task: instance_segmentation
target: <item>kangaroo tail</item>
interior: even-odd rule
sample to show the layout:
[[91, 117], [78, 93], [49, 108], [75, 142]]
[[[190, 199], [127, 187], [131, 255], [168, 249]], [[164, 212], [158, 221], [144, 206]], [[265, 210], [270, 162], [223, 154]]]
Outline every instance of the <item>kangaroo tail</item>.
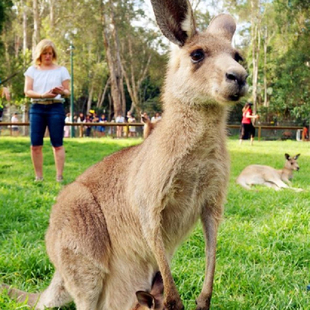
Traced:
[[36, 305], [39, 299], [40, 295], [40, 293], [29, 293], [13, 288], [10, 286], [6, 284], [0, 284], [0, 291], [2, 291], [6, 290], [8, 295], [13, 299], [17, 301], [22, 303], [26, 301], [27, 301], [27, 305], [32, 306], [32, 307]]

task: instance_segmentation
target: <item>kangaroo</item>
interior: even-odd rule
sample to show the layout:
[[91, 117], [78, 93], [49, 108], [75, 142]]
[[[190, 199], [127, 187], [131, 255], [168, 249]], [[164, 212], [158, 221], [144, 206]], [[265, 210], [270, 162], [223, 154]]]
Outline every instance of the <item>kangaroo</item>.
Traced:
[[160, 271], [165, 292], [162, 308], [166, 310], [180, 310], [184, 308], [170, 269], [170, 262], [176, 249], [192, 230], [200, 218], [206, 238], [206, 260], [205, 279], [201, 292], [196, 301], [196, 310], [208, 310], [210, 306], [215, 268], [217, 231], [223, 210], [229, 177], [229, 158], [226, 146], [226, 123], [229, 107], [247, 93], [247, 72], [240, 63], [242, 59], [238, 52], [231, 44], [236, 27], [234, 19], [229, 15], [223, 14], [214, 18], [204, 32], [198, 32], [189, 0], [151, 0], [157, 22], [164, 35], [179, 47], [172, 53], [168, 66], [162, 97], [164, 110], [162, 118], [150, 136], [140, 144], [114, 153], [88, 169], [73, 182], [65, 187], [52, 207], [48, 229], [45, 236], [47, 253], [55, 268], [55, 273], [49, 286], [40, 296], [36, 309], [47, 307], [60, 307], [73, 299], [77, 310], [128, 310], [136, 305], [136, 291], [150, 291], [154, 274]]
[[[237, 178], [236, 182], [246, 189], [251, 189], [251, 185], [257, 185], [255, 184], [263, 185], [279, 190], [283, 188], [288, 188], [300, 191], [300, 189], [295, 189], [291, 187], [292, 184], [290, 180], [293, 178], [293, 171], [299, 171], [299, 166], [297, 160], [300, 155], [299, 153], [293, 157], [286, 153], [285, 155], [286, 161], [283, 169], [277, 170], [269, 166], [259, 165], [250, 165], [245, 168]], [[285, 184], [288, 183], [289, 185]]]
[[143, 132], [143, 138], [146, 139], [152, 132], [156, 126], [160, 121], [160, 120], [152, 123], [148, 116], [146, 114], [142, 114], [141, 117], [141, 122], [144, 123]]
[[[137, 291], [136, 294], [137, 299], [137, 303], [131, 310], [163, 310], [163, 285], [162, 278], [160, 272], [157, 272], [154, 277], [152, 285], [150, 292], [146, 291]], [[34, 307], [38, 302], [40, 297], [40, 293], [29, 293], [16, 289], [12, 288], [5, 284], [0, 284], [0, 290], [6, 290], [11, 298], [15, 299], [20, 302], [24, 302], [27, 301], [27, 305]]]

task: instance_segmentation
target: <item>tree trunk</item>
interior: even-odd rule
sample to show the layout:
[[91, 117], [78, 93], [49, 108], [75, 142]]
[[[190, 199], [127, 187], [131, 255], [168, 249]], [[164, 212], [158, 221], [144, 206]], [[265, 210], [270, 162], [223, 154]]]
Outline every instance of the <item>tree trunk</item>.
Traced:
[[93, 95], [94, 87], [93, 82], [90, 87], [88, 98], [87, 103], [87, 113], [89, 113], [89, 111], [91, 108], [92, 99]]
[[264, 107], [268, 107], [269, 106], [267, 90], [268, 86], [267, 81], [267, 56], [268, 38], [268, 29], [266, 25], [265, 30], [264, 47], [264, 104], [263, 102]]
[[33, 0], [33, 10], [34, 26], [34, 30], [32, 40], [32, 44], [33, 52], [38, 42], [39, 44], [40, 38], [40, 20], [38, 4], [38, 0]]
[[53, 32], [55, 28], [55, 0], [49, 0], [50, 18], [50, 23], [51, 31]]
[[108, 88], [110, 84], [110, 78], [109, 78], [106, 83], [104, 88], [102, 92], [98, 97], [98, 99], [97, 108], [101, 108], [103, 104], [103, 102], [105, 98]]
[[103, 3], [102, 8], [103, 35], [106, 52], [107, 61], [109, 69], [110, 75], [111, 89], [111, 93], [115, 115], [122, 114], [120, 115], [125, 115], [125, 98], [123, 84], [123, 78], [120, 59], [120, 53], [119, 49], [118, 36], [115, 22], [114, 18], [114, 14], [112, 5], [110, 0], [109, 5], [109, 10], [110, 14], [108, 17], [106, 7]]
[[[126, 58], [130, 60], [127, 62], [123, 59], [122, 66], [123, 74], [125, 79], [128, 91], [132, 102], [130, 110], [131, 113], [135, 108], [139, 113], [141, 109], [140, 104], [139, 91], [142, 83], [147, 73], [150, 63], [151, 59], [151, 55], [149, 55], [147, 60], [144, 66], [142, 66], [142, 61], [139, 63], [141, 66], [139, 74], [135, 73], [134, 62], [134, 58], [137, 56], [133, 54], [132, 45], [132, 39], [128, 38], [126, 49], [127, 54]], [[141, 51], [141, 54], [145, 54], [147, 51]]]
[[28, 41], [27, 32], [27, 15], [28, 7], [23, 2], [23, 54], [25, 55], [28, 48], [27, 41]]
[[254, 113], [256, 113], [257, 109], [257, 105], [258, 83], [258, 67], [259, 63], [260, 43], [260, 25], [261, 25], [258, 8], [254, 0], [251, 0], [251, 12], [252, 10], [251, 19], [251, 27], [252, 49], [252, 57], [253, 73], [252, 88], [253, 86], [252, 94]]

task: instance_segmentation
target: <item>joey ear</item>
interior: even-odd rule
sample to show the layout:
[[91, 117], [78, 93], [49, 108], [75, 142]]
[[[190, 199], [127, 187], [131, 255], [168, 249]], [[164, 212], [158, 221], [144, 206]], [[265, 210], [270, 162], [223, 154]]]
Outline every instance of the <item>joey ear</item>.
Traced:
[[145, 306], [149, 309], [154, 309], [155, 305], [155, 301], [154, 296], [153, 297], [150, 293], [143, 291], [137, 291], [136, 294], [137, 299], [139, 303], [141, 306]]
[[290, 159], [290, 155], [287, 153], [285, 153], [285, 157], [288, 161]]
[[220, 14], [212, 19], [207, 29], [207, 32], [212, 34], [216, 36], [221, 36], [231, 41], [236, 29], [236, 24], [234, 19], [233, 19], [231, 15], [225, 14]]
[[300, 154], [298, 154], [294, 156], [294, 159], [297, 160], [299, 158]]
[[191, 6], [188, 0], [151, 0], [153, 8], [157, 23], [162, 32], [171, 42], [176, 44], [180, 46], [180, 47], [184, 45], [187, 39], [193, 36], [196, 32], [196, 26]]

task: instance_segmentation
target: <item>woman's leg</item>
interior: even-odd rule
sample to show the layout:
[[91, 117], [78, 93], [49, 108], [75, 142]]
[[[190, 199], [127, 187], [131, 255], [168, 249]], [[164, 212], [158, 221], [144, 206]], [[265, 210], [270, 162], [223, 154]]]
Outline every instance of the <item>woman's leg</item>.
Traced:
[[65, 116], [64, 109], [62, 104], [55, 104], [49, 108], [51, 108], [48, 118], [48, 126], [50, 133], [51, 145], [52, 143], [56, 170], [56, 181], [63, 181], [63, 174], [65, 159], [65, 151], [63, 145], [64, 128], [65, 124], [64, 119], [65, 121]]
[[40, 145], [42, 146], [31, 146], [31, 156], [33, 164], [34, 170], [35, 170], [36, 180], [42, 180], [43, 178], [43, 156], [42, 147], [44, 146]]
[[58, 181], [62, 181], [63, 177], [63, 173], [65, 160], [65, 150], [63, 146], [59, 146], [61, 147], [53, 147], [54, 156], [56, 169], [56, 180]]
[[33, 104], [30, 109], [30, 133], [31, 145], [30, 149], [31, 153], [31, 157], [35, 173], [36, 179], [38, 181], [43, 180], [43, 139], [46, 128], [46, 119], [44, 113], [44, 108], [38, 104]]

